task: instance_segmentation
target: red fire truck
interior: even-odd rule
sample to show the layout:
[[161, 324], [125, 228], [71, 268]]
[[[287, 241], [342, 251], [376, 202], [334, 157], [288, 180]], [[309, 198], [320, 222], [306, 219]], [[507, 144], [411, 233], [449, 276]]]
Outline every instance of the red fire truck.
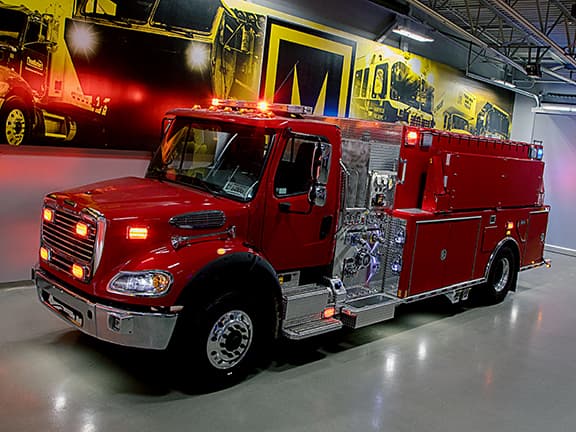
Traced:
[[211, 108], [172, 109], [163, 121], [164, 137], [144, 178], [121, 178], [49, 194], [44, 201], [39, 264], [34, 271], [39, 299], [52, 312], [89, 335], [117, 344], [159, 350], [175, 347], [182, 361], [187, 361], [205, 376], [219, 380], [242, 375], [267, 349], [274, 338], [302, 339], [347, 327], [356, 328], [393, 318], [396, 306], [443, 294], [456, 304], [470, 297], [485, 303], [499, 303], [516, 285], [518, 272], [546, 264], [543, 253], [549, 208], [544, 204], [542, 146], [379, 122], [309, 116], [306, 108], [293, 106], [256, 107], [245, 102], [215, 103]]

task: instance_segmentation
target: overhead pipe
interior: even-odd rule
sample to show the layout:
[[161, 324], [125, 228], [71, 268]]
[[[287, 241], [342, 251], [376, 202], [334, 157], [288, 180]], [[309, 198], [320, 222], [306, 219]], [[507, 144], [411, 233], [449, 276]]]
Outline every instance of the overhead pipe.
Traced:
[[541, 104], [540, 97], [533, 93], [520, 89], [516, 87], [512, 88], [486, 77], [475, 74], [467, 71], [466, 76], [473, 79], [497, 86], [513, 92], [524, 96], [532, 98], [536, 103], [536, 108], [540, 108]]

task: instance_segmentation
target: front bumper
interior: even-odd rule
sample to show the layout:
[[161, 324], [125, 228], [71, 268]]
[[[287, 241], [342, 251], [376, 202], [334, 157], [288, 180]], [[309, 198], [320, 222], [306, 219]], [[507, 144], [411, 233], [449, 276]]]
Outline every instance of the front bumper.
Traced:
[[120, 345], [141, 348], [161, 350], [168, 346], [179, 314], [147, 313], [130, 311], [94, 303], [69, 290], [61, 283], [54, 280], [44, 270], [36, 269], [34, 273], [34, 277], [38, 295], [41, 302], [49, 309], [62, 319], [78, 328], [85, 333], [102, 340]]

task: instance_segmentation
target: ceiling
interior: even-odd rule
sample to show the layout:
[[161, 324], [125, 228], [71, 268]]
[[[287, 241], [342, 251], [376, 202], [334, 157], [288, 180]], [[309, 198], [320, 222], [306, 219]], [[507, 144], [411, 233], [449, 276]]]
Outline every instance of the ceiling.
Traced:
[[[261, 4], [371, 39], [381, 39], [383, 43], [403, 48], [461, 69], [473, 77], [489, 80], [495, 79], [516, 85], [515, 91], [539, 94], [545, 98], [564, 97], [568, 94], [576, 92], [576, 18], [571, 15], [576, 0], [339, 0], [251, 0]], [[389, 31], [400, 22], [414, 23], [424, 27], [436, 39], [432, 44], [408, 41]]]

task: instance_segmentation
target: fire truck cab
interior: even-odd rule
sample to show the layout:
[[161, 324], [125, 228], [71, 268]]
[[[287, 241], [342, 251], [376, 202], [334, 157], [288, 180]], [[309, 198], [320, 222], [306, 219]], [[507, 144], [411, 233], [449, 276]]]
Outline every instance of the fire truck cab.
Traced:
[[290, 106], [257, 107], [237, 101], [205, 108], [171, 110], [163, 122], [164, 137], [144, 178], [121, 178], [50, 194], [44, 200], [39, 264], [34, 268], [39, 300], [55, 314], [91, 336], [117, 344], [152, 349], [172, 348], [206, 377], [222, 380], [245, 372], [277, 336], [301, 339], [348, 327], [356, 328], [393, 318], [396, 306], [443, 294], [456, 304], [473, 293], [476, 300], [495, 304], [516, 288], [517, 272], [546, 264], [543, 251], [549, 208], [543, 204], [543, 146], [461, 135], [424, 128], [349, 119], [311, 117], [305, 108]]

